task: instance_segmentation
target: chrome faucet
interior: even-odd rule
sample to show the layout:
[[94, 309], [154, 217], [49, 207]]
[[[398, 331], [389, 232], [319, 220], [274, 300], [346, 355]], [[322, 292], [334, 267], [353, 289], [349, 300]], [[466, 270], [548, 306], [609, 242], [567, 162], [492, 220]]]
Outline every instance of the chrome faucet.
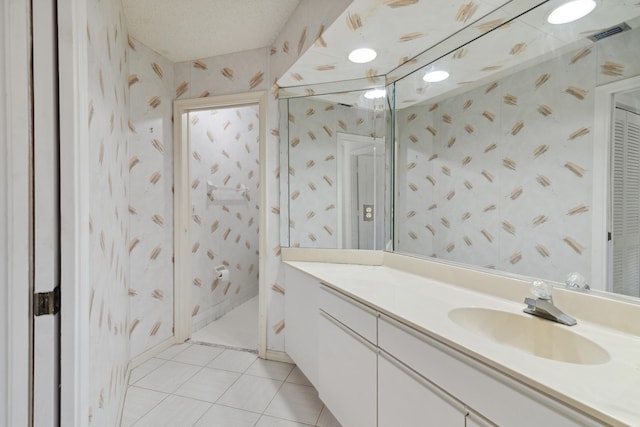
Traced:
[[553, 303], [550, 287], [546, 282], [537, 280], [532, 282], [531, 287], [532, 293], [537, 297], [536, 299], [525, 297], [524, 303], [528, 306], [522, 310], [525, 312], [532, 315], [554, 321], [565, 325], [572, 326], [576, 325], [577, 321], [557, 308]]

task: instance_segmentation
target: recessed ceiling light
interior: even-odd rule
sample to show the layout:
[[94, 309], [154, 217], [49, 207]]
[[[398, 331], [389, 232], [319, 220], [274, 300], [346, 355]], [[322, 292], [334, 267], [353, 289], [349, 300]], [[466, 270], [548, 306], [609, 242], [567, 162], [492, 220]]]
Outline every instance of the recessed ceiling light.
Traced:
[[437, 71], [432, 71], [424, 75], [423, 79], [426, 83], [427, 82], [433, 83], [442, 81], [448, 78], [449, 77], [449, 73], [445, 71], [441, 70]]
[[376, 51], [372, 49], [368, 48], [361, 48], [353, 50], [349, 55], [348, 58], [351, 62], [358, 63], [366, 63], [371, 61], [375, 59], [377, 55]]
[[573, 0], [558, 7], [550, 13], [547, 19], [550, 24], [563, 24], [575, 21], [589, 14], [596, 6], [596, 2], [593, 0]]
[[374, 99], [384, 98], [386, 95], [386, 90], [384, 89], [373, 89], [368, 91], [364, 94], [365, 98], [373, 100]]

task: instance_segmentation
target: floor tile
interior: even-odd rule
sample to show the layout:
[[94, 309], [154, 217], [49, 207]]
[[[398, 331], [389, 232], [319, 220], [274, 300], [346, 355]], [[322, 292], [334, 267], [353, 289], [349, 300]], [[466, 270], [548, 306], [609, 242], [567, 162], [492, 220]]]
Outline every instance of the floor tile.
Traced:
[[220, 344], [233, 347], [257, 350], [258, 346], [258, 333], [259, 329], [258, 314], [258, 297], [255, 296], [211, 323], [192, 333], [191, 341]]
[[267, 407], [277, 392], [282, 382], [275, 380], [246, 375], [242, 375], [217, 402], [218, 403], [227, 406], [262, 413]]
[[185, 350], [192, 345], [188, 343], [179, 343], [181, 344], [176, 344], [170, 347], [154, 357], [168, 360], [172, 359], [180, 353]]
[[178, 396], [169, 396], [137, 422], [134, 425], [134, 427], [174, 427], [191, 426], [211, 407], [210, 403]]
[[287, 363], [272, 361], [261, 359], [257, 359], [245, 372], [246, 374], [251, 375], [283, 381], [285, 380], [293, 369], [295, 365]]
[[280, 389], [267, 408], [264, 413], [276, 417], [298, 422], [315, 425], [320, 415], [323, 405], [318, 396], [317, 392], [313, 387], [289, 383], [285, 383]]
[[204, 368], [176, 390], [174, 394], [186, 397], [197, 399], [214, 403], [219, 399], [240, 376], [240, 374], [228, 371], [209, 369], [211, 368]]
[[242, 373], [246, 371], [248, 367], [252, 365], [257, 358], [256, 354], [250, 352], [227, 349], [210, 363], [206, 367], [225, 370]]
[[194, 426], [195, 427], [253, 427], [261, 414], [215, 404], [204, 414]]
[[256, 427], [306, 427], [310, 424], [304, 424], [265, 415], [263, 415], [255, 426]]
[[172, 361], [168, 361], [147, 375], [136, 383], [136, 386], [167, 393], [172, 393], [193, 376], [197, 372], [202, 369], [201, 367]]
[[336, 419], [325, 405], [318, 420], [317, 425], [319, 427], [342, 427], [340, 423]]
[[291, 383], [303, 385], [312, 386], [312, 384], [297, 366], [295, 366], [289, 375], [286, 379], [286, 383]]
[[166, 360], [162, 359], [155, 358], [151, 358], [135, 368], [131, 372], [129, 380], [129, 384], [133, 384], [166, 362]]
[[142, 417], [155, 407], [159, 403], [169, 395], [167, 394], [132, 386], [127, 389], [121, 427], [129, 427], [136, 421]]
[[224, 351], [224, 348], [215, 347], [204, 345], [191, 345], [190, 347], [180, 353], [172, 359], [173, 361], [191, 364], [201, 366], [205, 366]]

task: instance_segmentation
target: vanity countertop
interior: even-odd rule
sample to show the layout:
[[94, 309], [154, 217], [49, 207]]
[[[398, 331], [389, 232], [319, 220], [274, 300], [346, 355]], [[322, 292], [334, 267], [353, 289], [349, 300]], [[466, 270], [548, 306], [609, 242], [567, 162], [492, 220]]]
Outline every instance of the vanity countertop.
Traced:
[[640, 426], [640, 337], [577, 318], [578, 324], [569, 329], [598, 344], [608, 352], [611, 358], [608, 362], [590, 365], [566, 363], [539, 357], [511, 347], [493, 342], [454, 323], [447, 315], [451, 310], [464, 307], [477, 307], [503, 311], [525, 316], [522, 312], [524, 305], [505, 299], [485, 294], [382, 265], [362, 265], [319, 262], [287, 261], [287, 264], [314, 277], [338, 291], [447, 345], [499, 371], [596, 418], [607, 424]]

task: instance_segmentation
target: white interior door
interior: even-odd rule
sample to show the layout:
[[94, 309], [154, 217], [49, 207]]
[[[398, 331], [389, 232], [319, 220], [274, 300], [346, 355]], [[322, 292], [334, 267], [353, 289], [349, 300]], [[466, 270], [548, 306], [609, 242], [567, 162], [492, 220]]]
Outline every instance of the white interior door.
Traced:
[[0, 426], [28, 426], [31, 422], [31, 351], [30, 318], [31, 284], [30, 198], [31, 110], [31, 27], [30, 4], [29, 0], [0, 1], [0, 59], [0, 91], [3, 95], [0, 105], [0, 289]]
[[34, 289], [33, 350], [33, 426], [59, 426], [60, 340], [59, 288], [60, 280], [60, 249], [59, 162], [57, 34], [56, 2], [52, 0], [39, 1], [32, 11], [33, 21], [32, 31], [33, 53], [33, 155], [32, 198], [33, 220], [33, 285]]
[[640, 115], [616, 107], [614, 115], [612, 162], [612, 258], [611, 264], [612, 268], [612, 291], [632, 296], [640, 296]]

